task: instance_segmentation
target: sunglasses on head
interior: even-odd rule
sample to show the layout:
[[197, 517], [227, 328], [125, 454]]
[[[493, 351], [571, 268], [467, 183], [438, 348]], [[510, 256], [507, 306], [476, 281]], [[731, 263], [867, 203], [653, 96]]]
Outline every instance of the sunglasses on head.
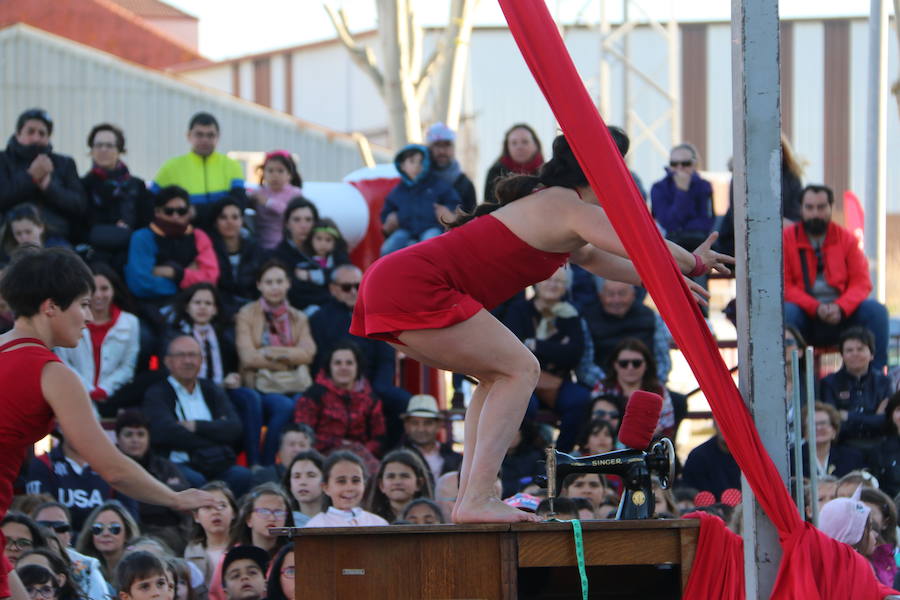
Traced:
[[48, 521], [45, 520], [41, 521], [37, 521], [38, 525], [51, 529], [57, 533], [67, 533], [71, 531], [71, 525], [64, 521]]
[[681, 161], [675, 161], [673, 160], [669, 162], [670, 167], [674, 168], [677, 167], [689, 167], [693, 165], [693, 160]]
[[644, 365], [644, 359], [621, 359], [616, 361], [616, 365], [622, 368], [626, 368], [630, 366], [633, 368], [638, 368]]
[[348, 293], [354, 290], [358, 290], [360, 286], [360, 283], [335, 283], [343, 292]]
[[111, 535], [117, 535], [123, 531], [123, 525], [119, 523], [114, 523], [107, 525], [100, 523], [94, 523], [91, 528], [92, 535], [99, 535], [103, 534], [105, 530], [108, 530]]
[[175, 208], [171, 207], [163, 207], [162, 210], [165, 215], [170, 216], [176, 215], [183, 216], [187, 215], [189, 211], [188, 207]]

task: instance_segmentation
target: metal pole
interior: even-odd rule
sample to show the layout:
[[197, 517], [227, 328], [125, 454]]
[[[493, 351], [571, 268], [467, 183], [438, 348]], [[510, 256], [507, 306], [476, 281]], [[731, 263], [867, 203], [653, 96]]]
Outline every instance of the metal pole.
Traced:
[[610, 33], [610, 25], [606, 10], [606, 3], [602, 1], [599, 5], [600, 15], [600, 46], [599, 50], [600, 54], [599, 77], [598, 108], [604, 120], [607, 122], [611, 121], [610, 77], [610, 70], [609, 57], [606, 51], [607, 38]]
[[[627, 31], [622, 37], [622, 53], [625, 58], [622, 62], [623, 63], [622, 74], [622, 98], [624, 113], [624, 122], [622, 125], [629, 137], [633, 138], [633, 132], [634, 128], [633, 124], [630, 81], [631, 79], [631, 61], [629, 37]], [[622, 23], [624, 27], [629, 21], [629, 7], [631, 0], [623, 0], [623, 18]], [[627, 158], [625, 162], [630, 162]]]
[[795, 500], [801, 519], [805, 519], [805, 504], [803, 480], [802, 439], [802, 416], [800, 387], [799, 352], [794, 348], [791, 353], [792, 410], [793, 414], [792, 424], [793, 428], [793, 455], [795, 490]]
[[[778, 0], [732, 0], [732, 65], [734, 185], [737, 273], [738, 343], [741, 392], [751, 411], [762, 441], [785, 483], [789, 476], [789, 458], [787, 446], [787, 410], [784, 353], [781, 202], [773, 202], [781, 197], [779, 33]], [[777, 531], [757, 504], [745, 480], [743, 486], [744, 543], [746, 595], [747, 599], [768, 598], [774, 585], [781, 554]]]
[[805, 367], [806, 387], [807, 426], [809, 469], [810, 478], [812, 518], [814, 526], [818, 526], [818, 514], [819, 510], [818, 495], [818, 472], [817, 457], [815, 451], [816, 440], [815, 435], [815, 409], [814, 386], [814, 351], [812, 346], [807, 346], [806, 351]]
[[674, 0], [670, 4], [670, 14], [666, 29], [668, 36], [668, 70], [669, 88], [673, 99], [671, 105], [671, 117], [670, 148], [682, 142], [681, 125], [680, 61], [681, 54], [675, 4]]
[[887, 82], [888, 56], [887, 52], [888, 12], [882, 0], [871, 0], [869, 23], [869, 61], [867, 100], [865, 194], [865, 253], [868, 259], [875, 298], [881, 303], [885, 303], [886, 271], [886, 124], [888, 89]]

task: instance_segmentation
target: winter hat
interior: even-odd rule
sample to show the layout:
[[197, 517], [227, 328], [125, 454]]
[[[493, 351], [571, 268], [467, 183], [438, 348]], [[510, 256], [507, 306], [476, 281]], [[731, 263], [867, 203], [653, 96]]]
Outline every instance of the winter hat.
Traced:
[[426, 143], [431, 144], [438, 142], [454, 142], [456, 137], [455, 132], [442, 122], [439, 122], [432, 125], [428, 130], [426, 134]]
[[862, 538], [871, 508], [859, 500], [862, 486], [860, 485], [850, 498], [843, 497], [828, 501], [821, 510], [819, 517], [819, 529], [828, 536], [838, 541], [853, 545], [859, 542]]

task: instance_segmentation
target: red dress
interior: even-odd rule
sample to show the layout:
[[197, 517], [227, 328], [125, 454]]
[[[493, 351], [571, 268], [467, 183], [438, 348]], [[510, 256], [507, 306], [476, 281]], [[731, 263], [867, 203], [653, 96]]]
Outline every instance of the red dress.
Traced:
[[552, 253], [536, 249], [518, 237], [497, 218], [489, 214], [477, 218], [444, 234], [390, 254], [376, 261], [366, 272], [361, 283], [350, 329], [354, 335], [400, 343], [396, 335], [407, 330], [444, 328], [466, 320], [483, 308], [490, 310], [526, 287], [549, 278], [568, 258], [568, 253]]
[[[20, 470], [27, 448], [48, 434], [52, 428], [54, 413], [43, 396], [41, 385], [42, 370], [48, 362], [60, 362], [59, 358], [39, 340], [30, 338], [18, 338], [0, 346], [0, 436], [0, 507], [0, 519], [5, 515], [11, 503], [13, 494], [13, 484]], [[9, 596], [7, 575], [12, 569], [4, 555], [0, 552], [0, 598]], [[7, 348], [22, 344], [36, 344], [40, 346], [24, 346], [7, 352]], [[5, 538], [0, 531], [0, 542], [5, 549]]]

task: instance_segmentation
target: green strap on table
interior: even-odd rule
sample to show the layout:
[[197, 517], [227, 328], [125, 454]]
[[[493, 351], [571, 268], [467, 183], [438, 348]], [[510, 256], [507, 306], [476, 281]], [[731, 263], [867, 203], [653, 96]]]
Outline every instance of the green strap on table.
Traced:
[[571, 521], [573, 528], [573, 532], [578, 570], [581, 581], [582, 599], [588, 600], [588, 580], [586, 575], [582, 531], [580, 520], [576, 519]]
[[563, 522], [568, 522], [572, 524], [577, 564], [581, 583], [582, 595], [582, 600], [588, 600], [588, 580], [586, 575], [582, 531], [580, 520], [576, 519], [569, 521], [553, 518], [548, 521]]

